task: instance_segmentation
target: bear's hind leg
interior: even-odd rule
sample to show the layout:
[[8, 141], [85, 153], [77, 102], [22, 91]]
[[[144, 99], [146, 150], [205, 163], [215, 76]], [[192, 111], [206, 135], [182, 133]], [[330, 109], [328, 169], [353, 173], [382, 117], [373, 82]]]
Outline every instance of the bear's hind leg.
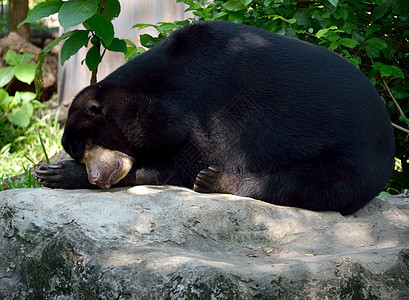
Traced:
[[331, 210], [340, 212], [344, 214], [351, 214], [363, 206], [376, 195], [376, 188], [363, 185], [359, 170], [337, 163], [333, 160], [331, 165], [322, 160], [310, 161], [278, 170], [272, 174], [259, 175], [250, 173], [238, 175], [225, 173], [217, 167], [213, 166], [199, 172], [194, 183], [193, 189], [198, 192], [209, 193], [225, 193], [254, 198], [274, 204], [287, 206], [298, 207], [316, 211], [324, 211]]
[[206, 169], [200, 171], [195, 180], [193, 188], [194, 191], [204, 193], [209, 193], [222, 192], [222, 187], [220, 186], [220, 182], [219, 182], [222, 176], [223, 175], [218, 167], [214, 166], [211, 166]]
[[222, 193], [233, 194], [243, 196], [247, 196], [252, 197], [247, 187], [253, 188], [261, 185], [262, 183], [259, 178], [257, 178], [254, 176], [238, 176], [224, 172], [217, 166], [212, 165], [206, 169], [201, 170], [196, 177], [193, 188], [194, 191], [204, 193]]

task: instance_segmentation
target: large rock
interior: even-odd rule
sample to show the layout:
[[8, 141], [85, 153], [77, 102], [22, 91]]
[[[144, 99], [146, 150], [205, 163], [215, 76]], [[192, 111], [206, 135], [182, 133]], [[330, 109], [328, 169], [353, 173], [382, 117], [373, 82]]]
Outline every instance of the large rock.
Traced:
[[228, 195], [199, 194], [187, 189], [171, 187], [140, 186], [128, 189], [96, 190], [73, 190], [29, 189], [0, 191], [0, 299], [7, 299], [282, 299], [409, 299], [409, 198], [377, 198], [355, 214], [346, 217], [334, 212], [315, 212], [299, 209], [276, 206], [251, 199]]

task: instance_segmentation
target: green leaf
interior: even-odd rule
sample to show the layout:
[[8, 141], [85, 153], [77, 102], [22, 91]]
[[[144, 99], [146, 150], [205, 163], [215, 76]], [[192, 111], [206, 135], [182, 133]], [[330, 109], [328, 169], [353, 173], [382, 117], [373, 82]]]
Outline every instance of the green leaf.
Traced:
[[241, 3], [245, 6], [247, 7], [253, 0], [241, 0]]
[[376, 58], [380, 57], [380, 51], [377, 49], [368, 45], [366, 47], [365, 45], [366, 52], [369, 58]]
[[387, 77], [392, 75], [393, 73], [393, 71], [391, 67], [392, 66], [384, 65], [382, 67], [381, 65], [380, 72], [382, 77]]
[[227, 12], [219, 12], [215, 14], [214, 14], [211, 19], [211, 20], [215, 20], [219, 19], [228, 14]]
[[327, 10], [327, 11], [323, 13], [320, 17], [318, 15], [318, 18], [329, 19], [331, 16], [331, 10]]
[[143, 34], [141, 35], [140, 36], [140, 41], [142, 46], [149, 48], [153, 47], [158, 42], [158, 38], [152, 37], [151, 35], [147, 34]]
[[131, 41], [127, 39], [124, 40], [127, 46], [127, 50], [124, 54], [125, 58], [127, 61], [141, 53], [145, 52], [145, 49], [142, 47], [138, 47]]
[[7, 98], [9, 95], [7, 91], [5, 89], [1, 88], [0, 89], [0, 102]]
[[60, 57], [61, 61], [61, 65], [73, 55], [77, 53], [83, 46], [87, 46], [89, 39], [88, 34], [89, 36], [89, 31], [87, 30], [77, 30], [72, 33], [72, 34], [64, 43], [61, 49]]
[[44, 144], [40, 131], [39, 129], [38, 132], [40, 142], [43, 152], [45, 156], [46, 162], [48, 164], [50, 164], [50, 161], [46, 150]]
[[200, 3], [194, 3], [194, 1], [182, 1], [185, 2], [189, 7], [189, 8], [185, 10], [187, 11], [196, 10], [200, 10], [202, 8], [202, 4]]
[[294, 15], [293, 17], [297, 20], [297, 24], [301, 26], [306, 26], [310, 24], [310, 17], [306, 12], [302, 11], [297, 11]]
[[380, 62], [376, 62], [372, 64], [372, 68], [379, 71], [384, 64]]
[[14, 75], [14, 67], [10, 66], [8, 67], [4, 67], [0, 69], [0, 87], [4, 87], [5, 86], [13, 79]]
[[160, 25], [157, 29], [158, 31], [162, 32], [167, 33], [173, 30], [178, 27], [176, 24], [172, 23], [164, 23]]
[[97, 47], [93, 46], [88, 51], [86, 55], [85, 61], [90, 71], [92, 71], [96, 69], [101, 61], [101, 57], [99, 49]]
[[[330, 31], [329, 33], [332, 34], [336, 32], [341, 32], [341, 30], [336, 30], [339, 28], [336, 26], [332, 26], [329, 28], [323, 28], [317, 31], [318, 32], [314, 35], [318, 38], [320, 38], [322, 37], [328, 33], [328, 31]], [[340, 38], [338, 37], [340, 36], [336, 35], [338, 38], [336, 39]], [[330, 30], [333, 30], [333, 32], [331, 31]]]
[[125, 58], [127, 61], [145, 52], [146, 51], [145, 48], [141, 47], [134, 47], [136, 48], [131, 47], [127, 47], [127, 51], [128, 52], [124, 53]]
[[336, 32], [338, 31], [329, 31], [326, 36], [326, 40], [327, 39], [332, 42], [337, 41], [341, 38], [340, 37]]
[[350, 38], [341, 38], [339, 41], [340, 44], [344, 46], [349, 48], [353, 48], [359, 44], [354, 40]]
[[391, 9], [389, 5], [390, 4], [386, 2], [381, 5], [375, 8], [372, 13], [372, 18], [374, 21], [379, 19], [386, 15]]
[[404, 116], [405, 115], [400, 115], [399, 118], [400, 121], [405, 123], [409, 125], [409, 119]]
[[342, 19], [346, 21], [347, 20], [349, 15], [348, 11], [344, 8], [340, 8], [339, 10], [339, 14]]
[[24, 103], [23, 101], [22, 108], [25, 113], [26, 113], [30, 119], [33, 114], [34, 108], [32, 104], [30, 102], [26, 101]]
[[184, 20], [180, 21], [175, 21], [174, 23], [179, 26], [186, 25], [191, 23], [189, 19]]
[[325, 28], [321, 29], [315, 34], [317, 38], [320, 38], [324, 36], [329, 30], [328, 28]]
[[121, 39], [115, 38], [114, 38], [110, 45], [107, 49], [111, 51], [126, 53], [127, 51], [127, 46], [125, 41]]
[[132, 28], [138, 28], [140, 30], [145, 29], [143, 28], [154, 27], [156, 30], [157, 26], [156, 25], [148, 24], [139, 23], [134, 25], [133, 24]]
[[56, 39], [54, 40], [43, 49], [40, 53], [41, 53], [45, 54], [49, 52], [57, 45], [63, 40], [70, 37], [74, 32], [75, 34], [75, 29], [74, 31], [70, 31], [66, 32]]
[[400, 67], [395, 66], [391, 66], [392, 70], [392, 75], [399, 78], [405, 79], [405, 77], [403, 72]]
[[7, 114], [7, 117], [9, 121], [13, 124], [17, 126], [23, 127], [27, 127], [29, 125], [30, 121], [29, 116], [23, 111], [19, 108], [14, 108], [11, 113]]
[[338, 2], [340, 1], [336, 0], [328, 0], [328, 1], [332, 6], [337, 7], [338, 6]]
[[386, 49], [388, 46], [388, 45], [385, 40], [381, 39], [383, 38], [378, 38], [374, 37], [366, 41], [366, 44], [374, 48], [382, 50], [382, 49]]
[[119, 16], [121, 9], [121, 8], [120, 4], [118, 0], [107, 0], [105, 6], [103, 13], [103, 15], [106, 19], [110, 21]]
[[349, 61], [353, 64], [359, 69], [359, 66], [361, 62], [360, 59], [354, 58], [348, 58], [348, 62]]
[[98, 13], [97, 13], [91, 17], [87, 20], [87, 23], [91, 29], [95, 32], [95, 34], [103, 40], [106, 46], [109, 46], [112, 41], [114, 38], [114, 28], [111, 22], [107, 20], [104, 16]]
[[124, 39], [125, 42], [127, 46], [134, 47], [136, 48], [135, 42], [134, 44], [131, 40], [127, 39]]
[[31, 53], [22, 53], [24, 54], [17, 55], [18, 61], [19, 59], [19, 64], [22, 65], [23, 65], [29, 62], [35, 55]]
[[397, 66], [387, 65], [383, 63], [379, 62], [376, 62], [372, 64], [372, 68], [379, 71], [383, 77], [393, 76], [398, 77], [404, 79], [404, 74], [402, 70], [398, 67]]
[[15, 75], [17, 79], [25, 83], [30, 84], [33, 82], [35, 76], [36, 64], [32, 63], [28, 63], [24, 65], [15, 66], [14, 69]]
[[240, 12], [230, 12], [228, 16], [228, 20], [229, 22], [242, 23], [244, 19], [244, 17], [242, 13]]
[[6, 90], [2, 88], [0, 88], [0, 109], [4, 111], [6, 111], [8, 103], [11, 101], [11, 98]]
[[273, 21], [274, 20], [279, 19], [291, 24], [293, 24], [297, 22], [297, 20], [293, 18], [291, 19], [287, 19], [279, 15], [274, 15]]
[[[393, 88], [392, 86], [391, 90], [393, 94], [396, 99], [404, 99], [408, 97], [409, 97], [409, 93], [403, 90], [399, 87]], [[1, 100], [1, 96], [0, 98]]]
[[362, 44], [364, 41], [364, 37], [360, 32], [353, 30], [355, 31], [352, 31], [351, 35], [352, 39], [353, 39], [359, 43], [360, 44]]
[[221, 6], [223, 6], [225, 8], [230, 11], [235, 12], [245, 9], [245, 7], [240, 0], [229, 0]]
[[206, 15], [201, 11], [193, 11], [193, 15], [197, 16], [198, 18], [199, 16], [199, 20], [205, 19], [206, 17]]
[[46, 1], [48, 2], [44, 2], [37, 5], [32, 9], [28, 11], [27, 18], [20, 23], [18, 27], [19, 27], [26, 23], [32, 23], [46, 17], [58, 12], [64, 3], [63, 1]]
[[351, 34], [352, 30], [358, 30], [358, 25], [355, 24], [349, 21], [346, 21], [345, 23], [344, 21], [340, 28], [342, 31], [348, 34]]
[[328, 48], [328, 49], [333, 50], [337, 49], [339, 46], [339, 42], [337, 41], [333, 41], [335, 42], [332, 42]]
[[9, 49], [8, 51], [7, 49], [6, 57], [5, 55], [4, 59], [7, 63], [8, 64], [13, 66], [18, 65], [19, 65], [19, 62], [17, 54], [14, 50]]
[[58, 15], [60, 24], [65, 28], [71, 27], [82, 23], [95, 14], [96, 14], [98, 8], [98, 4], [99, 0], [72, 0], [70, 1], [66, 1], [61, 7]]
[[366, 29], [365, 35], [365, 39], [366, 38], [370, 37], [373, 33], [380, 29], [382, 27], [378, 24], [374, 24], [372, 25]]
[[22, 100], [22, 101], [26, 101], [28, 102], [34, 100], [36, 96], [35, 93], [31, 92], [20, 92], [20, 96]]

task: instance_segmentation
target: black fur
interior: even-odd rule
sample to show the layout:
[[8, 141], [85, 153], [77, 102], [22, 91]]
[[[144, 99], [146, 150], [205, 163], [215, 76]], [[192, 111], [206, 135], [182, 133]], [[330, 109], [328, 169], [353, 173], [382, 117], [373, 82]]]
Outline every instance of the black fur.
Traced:
[[[158, 45], [119, 68], [102, 81], [83, 90], [73, 101], [62, 142], [65, 149], [76, 160], [81, 160], [87, 141], [129, 154], [135, 158], [134, 168], [120, 184], [171, 184], [189, 187], [199, 191], [220, 192], [252, 197], [275, 204], [301, 207], [313, 210], [335, 210], [347, 215], [360, 208], [380, 192], [389, 178], [394, 158], [394, 140], [390, 120], [380, 97], [372, 85], [360, 71], [346, 60], [327, 49], [304, 42], [243, 25], [224, 22], [207, 22], [190, 25], [176, 31]], [[44, 167], [42, 180], [47, 187], [68, 187], [60, 183], [48, 184], [54, 177]], [[82, 166], [74, 165], [57, 171], [60, 178]], [[83, 173], [75, 180], [71, 179], [69, 187], [74, 188], [80, 186], [85, 177]]]

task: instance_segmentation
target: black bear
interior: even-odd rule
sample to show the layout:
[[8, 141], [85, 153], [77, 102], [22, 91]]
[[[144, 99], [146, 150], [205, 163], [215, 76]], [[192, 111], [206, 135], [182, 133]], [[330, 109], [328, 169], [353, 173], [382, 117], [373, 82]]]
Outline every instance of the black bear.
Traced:
[[[62, 141], [63, 147], [77, 161], [64, 161], [54, 165], [41, 165], [36, 172], [37, 180], [48, 188], [82, 188], [94, 185], [109, 187], [119, 181], [116, 186], [147, 184], [167, 184], [189, 187], [199, 192], [219, 192], [251, 197], [275, 204], [299, 207], [314, 210], [335, 210], [347, 215], [362, 207], [382, 190], [389, 177], [394, 160], [394, 139], [390, 120], [379, 94], [363, 74], [345, 59], [322, 47], [248, 26], [225, 22], [199, 22], [178, 29], [156, 46], [122, 66], [101, 81], [86, 88], [77, 95], [71, 106]], [[101, 165], [97, 154], [105, 151], [112, 162], [108, 167]], [[91, 160], [97, 171], [86, 171], [84, 164]], [[131, 166], [125, 170], [123, 160], [117, 153], [122, 153]]]

